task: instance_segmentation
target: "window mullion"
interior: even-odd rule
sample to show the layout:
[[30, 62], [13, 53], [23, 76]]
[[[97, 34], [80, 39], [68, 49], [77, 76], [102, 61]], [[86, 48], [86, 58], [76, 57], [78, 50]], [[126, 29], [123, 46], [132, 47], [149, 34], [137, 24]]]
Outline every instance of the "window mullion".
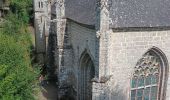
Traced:
[[137, 97], [138, 85], [139, 78], [137, 77], [136, 89], [135, 93], [136, 92], [135, 96], [135, 100], [137, 100]]

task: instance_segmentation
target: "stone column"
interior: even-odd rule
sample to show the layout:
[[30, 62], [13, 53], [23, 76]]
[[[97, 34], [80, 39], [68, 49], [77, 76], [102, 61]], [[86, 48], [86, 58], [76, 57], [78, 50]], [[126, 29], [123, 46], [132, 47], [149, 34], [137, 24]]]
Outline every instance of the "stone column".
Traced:
[[56, 27], [57, 41], [57, 46], [56, 44], [58, 57], [58, 62], [57, 64], [59, 68], [59, 72], [60, 72], [61, 66], [61, 58], [63, 53], [64, 45], [64, 37], [66, 25], [66, 19], [64, 18], [65, 16], [65, 6], [64, 4], [65, 0], [56, 0]]
[[109, 23], [110, 25], [109, 19], [110, 21], [109, 12], [109, 0], [97, 0], [96, 5], [97, 3], [96, 12], [96, 45], [96, 60], [97, 72], [96, 70], [98, 76], [92, 80], [93, 82], [93, 91], [92, 99], [95, 100], [108, 100], [109, 96], [104, 94], [103, 93], [108, 90], [109, 92], [109, 88], [103, 88], [105, 87], [107, 83], [110, 78], [110, 69], [108, 65], [108, 49], [109, 31]]
[[71, 63], [67, 64], [69, 63], [66, 64], [64, 60], [68, 59], [70, 58], [71, 60], [72, 53], [71, 55], [72, 51], [72, 50], [69, 44], [66, 43], [66, 36], [68, 36], [67, 32], [66, 31], [66, 26], [67, 28], [66, 24], [65, 11], [65, 0], [56, 0], [56, 21], [57, 19], [56, 25], [57, 41], [56, 48], [57, 58], [56, 63], [58, 67], [58, 71], [57, 73], [58, 77], [59, 93], [59, 99], [63, 97], [68, 94], [65, 93], [68, 92], [71, 87], [70, 88], [70, 84], [68, 84], [68, 80], [70, 76], [67, 75], [72, 72], [69, 70], [71, 69], [67, 68], [71, 66]]
[[101, 81], [102, 77], [106, 77], [110, 76], [109, 68], [108, 63], [108, 48], [109, 32], [109, 9], [108, 11], [109, 6], [108, 4], [109, 0], [97, 0], [96, 17], [97, 17], [96, 26], [96, 36], [97, 40], [96, 45], [98, 44], [98, 47], [95, 48], [99, 48], [95, 51], [98, 53], [95, 53], [99, 55], [98, 56], [99, 60], [95, 62], [98, 62], [98, 67], [99, 67], [98, 71], [99, 75], [99, 80]]

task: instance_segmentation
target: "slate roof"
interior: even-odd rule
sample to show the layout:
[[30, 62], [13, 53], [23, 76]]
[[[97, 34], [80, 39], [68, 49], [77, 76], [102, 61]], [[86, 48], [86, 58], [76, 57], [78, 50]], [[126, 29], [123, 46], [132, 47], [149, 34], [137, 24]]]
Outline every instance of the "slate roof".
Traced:
[[95, 0], [65, 0], [66, 10], [66, 17], [70, 18], [71, 19], [79, 22], [85, 24], [90, 25], [94, 25], [95, 23], [95, 2], [96, 4]]
[[[65, 0], [65, 12], [66, 16], [65, 17], [73, 20], [80, 23], [90, 25], [94, 25], [95, 23], [95, 0]], [[55, 3], [53, 3], [52, 6], [52, 14], [53, 14], [57, 13], [55, 12], [56, 6], [55, 8]]]
[[148, 27], [159, 27], [170, 26], [170, 0], [112, 0], [112, 5], [110, 9], [110, 15], [112, 19], [113, 22], [112, 27]]
[[[110, 8], [110, 16], [112, 20], [112, 22], [111, 27], [113, 28], [136, 27], [164, 27], [170, 26], [170, 0], [110, 0], [112, 1], [109, 10]], [[96, 20], [95, 17], [96, 11], [95, 13], [96, 3], [95, 5], [96, 0], [65, 0], [66, 12], [66, 18], [68, 18], [78, 22], [81, 23], [89, 25], [94, 25]]]

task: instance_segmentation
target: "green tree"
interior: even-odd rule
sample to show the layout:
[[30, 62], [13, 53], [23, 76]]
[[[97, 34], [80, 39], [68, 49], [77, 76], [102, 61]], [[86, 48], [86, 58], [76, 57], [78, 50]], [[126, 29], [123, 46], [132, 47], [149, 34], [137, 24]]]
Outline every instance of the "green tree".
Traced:
[[5, 19], [6, 20], [4, 24], [3, 23], [3, 28], [1, 32], [0, 33], [0, 100], [34, 100], [34, 89], [36, 81], [37, 72], [32, 68], [30, 56], [31, 49], [30, 48], [32, 44], [31, 45], [31, 40], [30, 35], [28, 30], [29, 18], [32, 15], [29, 15], [30, 9], [29, 9], [32, 5], [32, 0], [11, 0], [9, 1], [10, 5], [10, 10]]

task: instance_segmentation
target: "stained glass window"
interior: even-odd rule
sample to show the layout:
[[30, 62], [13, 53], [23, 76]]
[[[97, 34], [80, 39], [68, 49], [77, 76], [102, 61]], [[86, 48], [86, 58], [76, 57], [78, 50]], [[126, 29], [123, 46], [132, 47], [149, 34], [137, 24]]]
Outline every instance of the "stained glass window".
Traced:
[[147, 54], [146, 53], [142, 59], [140, 59], [135, 68], [135, 71], [131, 80], [131, 100], [159, 100], [157, 99], [158, 97], [158, 92], [160, 72], [159, 73], [160, 69], [160, 63], [159, 59], [155, 56], [152, 55], [148, 53]]

